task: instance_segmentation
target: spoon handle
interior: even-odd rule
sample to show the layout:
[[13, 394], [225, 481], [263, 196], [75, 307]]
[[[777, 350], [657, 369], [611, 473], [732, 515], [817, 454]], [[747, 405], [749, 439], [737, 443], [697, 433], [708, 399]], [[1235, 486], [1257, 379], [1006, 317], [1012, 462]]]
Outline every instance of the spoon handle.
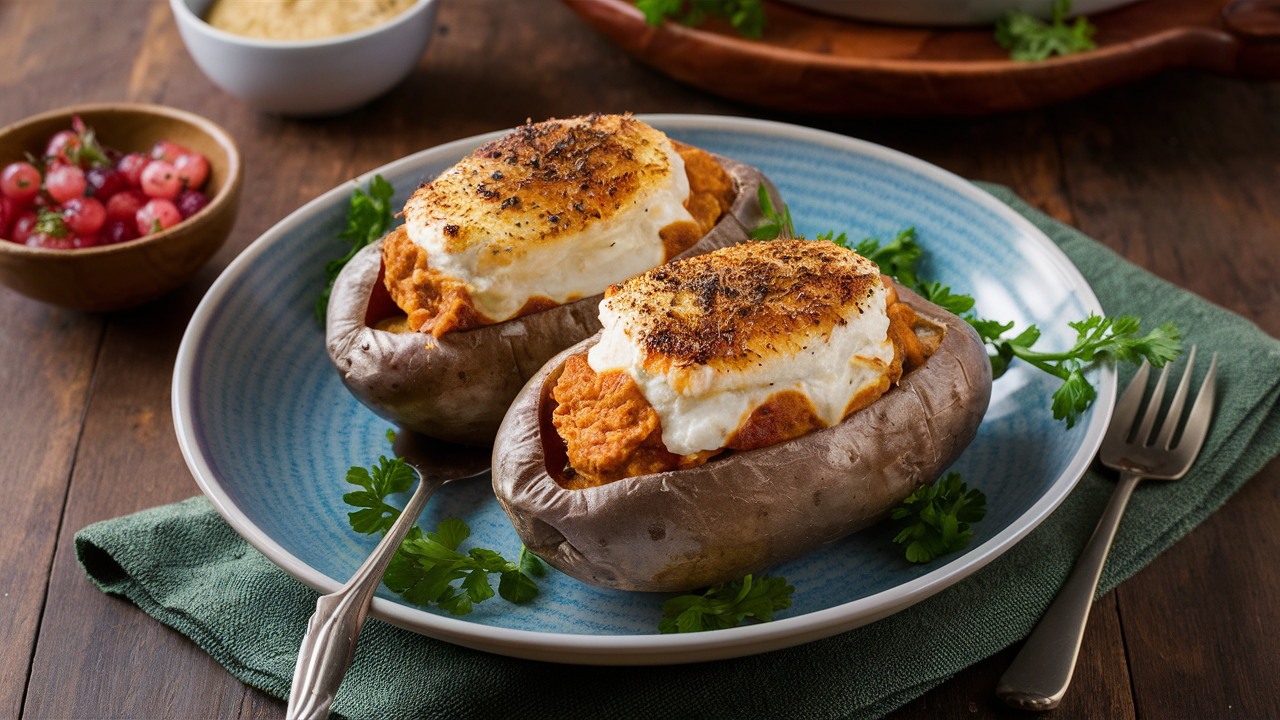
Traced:
[[432, 495], [445, 481], [439, 476], [422, 477], [420, 473], [418, 488], [385, 536], [348, 582], [337, 592], [318, 598], [315, 612], [310, 619], [300, 648], [289, 697], [287, 716], [290, 720], [317, 720], [325, 718], [354, 654], [358, 637], [375, 593], [390, 561]]

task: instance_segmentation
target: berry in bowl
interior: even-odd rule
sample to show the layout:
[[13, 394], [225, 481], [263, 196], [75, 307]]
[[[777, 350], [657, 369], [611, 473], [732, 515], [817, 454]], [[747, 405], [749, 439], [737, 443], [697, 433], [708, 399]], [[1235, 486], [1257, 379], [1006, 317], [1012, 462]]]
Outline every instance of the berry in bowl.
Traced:
[[229, 234], [236, 218], [242, 174], [238, 151], [232, 138], [214, 123], [190, 113], [162, 106], [127, 104], [79, 106], [42, 114], [0, 129], [0, 282], [29, 297], [76, 309], [104, 312], [135, 306], [161, 296], [186, 281], [213, 256]]

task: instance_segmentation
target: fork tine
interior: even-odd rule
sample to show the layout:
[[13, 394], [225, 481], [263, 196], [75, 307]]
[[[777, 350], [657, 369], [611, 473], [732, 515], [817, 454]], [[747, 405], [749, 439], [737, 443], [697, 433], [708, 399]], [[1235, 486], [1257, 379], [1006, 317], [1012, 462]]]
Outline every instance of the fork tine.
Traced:
[[1188, 392], [1195, 360], [1197, 347], [1193, 345], [1184, 372], [1157, 439], [1155, 446], [1167, 450], [1171, 448], [1172, 440], [1182, 414], [1182, 409]]
[[1199, 452], [1207, 433], [1213, 412], [1216, 394], [1216, 373], [1218, 354], [1215, 352], [1209, 369], [1203, 381], [1195, 402], [1189, 414], [1184, 432], [1176, 449], [1178, 456], [1187, 458], [1188, 467]]
[[[1125, 441], [1134, 424], [1144, 394], [1150, 371], [1150, 364], [1144, 359], [1141, 365], [1115, 407], [1112, 418], [1111, 427], [1124, 430], [1120, 439], [1121, 444]], [[1107, 436], [1112, 438], [1112, 433], [1108, 432]]]
[[1133, 441], [1140, 447], [1148, 445], [1160, 407], [1163, 401], [1163, 397], [1171, 364], [1167, 362], [1164, 366], [1155, 389], [1144, 413], [1141, 426]]

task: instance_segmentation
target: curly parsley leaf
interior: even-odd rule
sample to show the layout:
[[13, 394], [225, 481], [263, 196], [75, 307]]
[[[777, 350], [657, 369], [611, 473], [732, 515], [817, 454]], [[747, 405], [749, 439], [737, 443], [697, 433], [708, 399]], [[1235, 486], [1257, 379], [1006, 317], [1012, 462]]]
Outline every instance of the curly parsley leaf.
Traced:
[[956, 315], [961, 315], [972, 310], [975, 303], [975, 299], [968, 295], [952, 294], [950, 286], [942, 286], [940, 282], [922, 283], [916, 289], [925, 299], [939, 306]]
[[889, 275], [911, 289], [917, 289], [922, 285], [916, 273], [916, 265], [922, 256], [923, 251], [916, 241], [916, 232], [914, 228], [908, 228], [899, 233], [894, 240], [882, 246], [878, 239], [868, 238], [860, 242], [853, 250], [858, 254], [876, 263], [882, 273]]
[[[511, 562], [495, 551], [483, 548], [459, 549], [470, 536], [471, 530], [460, 518], [449, 518], [440, 522], [434, 532], [423, 533], [419, 527], [412, 527], [393, 557], [383, 578], [384, 585], [414, 605], [435, 604], [457, 616], [472, 612], [474, 605], [494, 597], [495, 592], [489, 580], [491, 574], [499, 574], [498, 595], [513, 603], [522, 603], [536, 598], [539, 592], [533, 577], [545, 576], [545, 569], [537, 557], [522, 546], [518, 561]], [[385, 501], [390, 494], [409, 491], [416, 476], [403, 459], [381, 457], [373, 468], [351, 467], [346, 481], [364, 489], [345, 494], [344, 502], [361, 509], [348, 514], [352, 528], [363, 534], [387, 533], [401, 511]], [[388, 431], [388, 440], [394, 440], [394, 431]]]
[[967, 547], [973, 536], [972, 525], [986, 516], [986, 496], [977, 489], [969, 489], [958, 473], [950, 472], [932, 485], [919, 488], [891, 513], [891, 519], [908, 521], [893, 541], [904, 546], [906, 559], [912, 562], [923, 563]]
[[1064, 20], [1072, 5], [1072, 0], [1055, 0], [1052, 9], [1052, 21], [1048, 24], [1038, 18], [1018, 10], [1011, 11], [997, 22], [995, 30], [995, 40], [1003, 48], [1009, 51], [1011, 59], [1018, 61], [1042, 61], [1055, 54], [1063, 56], [1070, 54], [1094, 49], [1096, 45], [1092, 38], [1097, 30], [1085, 17], [1077, 17], [1074, 23], [1069, 24]]
[[323, 325], [327, 312], [327, 306], [334, 282], [345, 265], [362, 249], [382, 237], [391, 227], [393, 219], [392, 205], [393, 187], [379, 175], [375, 175], [369, 186], [367, 193], [358, 187], [354, 189], [346, 219], [346, 228], [337, 235], [338, 239], [351, 243], [352, 247], [343, 257], [329, 261], [325, 266], [326, 286], [316, 301], [315, 310], [318, 321]]
[[1040, 332], [1034, 325], [1013, 339], [984, 339], [997, 352], [992, 367], [1003, 371], [1011, 359], [1018, 358], [1061, 379], [1064, 384], [1054, 393], [1052, 406], [1055, 419], [1066, 421], [1068, 429], [1072, 427], [1096, 398], [1096, 391], [1083, 374], [1085, 365], [1105, 356], [1119, 361], [1136, 363], [1144, 359], [1159, 369], [1177, 357], [1181, 350], [1181, 335], [1175, 323], [1164, 323], [1144, 336], [1137, 336], [1141, 320], [1133, 316], [1103, 317], [1091, 313], [1085, 320], [1068, 324], [1077, 331], [1077, 339], [1072, 348], [1062, 352], [1038, 352], [1031, 347], [1039, 338]]
[[349, 505], [363, 509], [348, 514], [350, 523], [357, 532], [365, 534], [386, 533], [399, 515], [401, 511], [385, 502], [387, 495], [408, 491], [416, 477], [412, 469], [401, 459], [389, 460], [384, 456], [379, 458], [379, 464], [369, 469], [355, 465], [348, 470], [346, 481], [365, 489], [344, 494], [343, 500]]
[[796, 237], [788, 205], [783, 204], [781, 211], [775, 209], [765, 185], [761, 183], [758, 187], [758, 201], [766, 222], [752, 231], [749, 235], [753, 240], [761, 240], [790, 239]]
[[644, 15], [647, 23], [653, 26], [660, 26], [667, 17], [686, 26], [698, 26], [708, 15], [726, 18], [733, 28], [745, 37], [757, 39], [762, 36], [766, 21], [762, 0], [638, 0], [637, 7]]
[[735, 627], [748, 617], [760, 622], [773, 620], [773, 613], [791, 606], [794, 587], [787, 584], [784, 578], [772, 578], [765, 574], [755, 581], [751, 574], [740, 580], [716, 585], [701, 594], [683, 595], [666, 601], [663, 606], [664, 617], [658, 626], [661, 633], [694, 632]]

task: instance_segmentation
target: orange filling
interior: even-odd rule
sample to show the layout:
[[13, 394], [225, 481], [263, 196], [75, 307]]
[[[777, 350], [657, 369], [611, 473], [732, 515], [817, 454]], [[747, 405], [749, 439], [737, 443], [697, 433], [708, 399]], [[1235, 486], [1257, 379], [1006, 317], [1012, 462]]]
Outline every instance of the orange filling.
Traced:
[[[426, 251], [411, 241], [403, 226], [388, 235], [383, 244], [384, 284], [395, 304], [407, 314], [409, 329], [439, 337], [447, 332], [465, 330], [499, 322], [478, 312], [464, 284], [430, 267]], [[691, 247], [716, 225], [733, 201], [733, 181], [712, 157], [703, 150], [672, 141], [674, 147], [683, 160], [690, 185], [690, 195], [684, 204], [696, 222], [674, 222], [658, 231], [665, 250], [665, 262]], [[516, 313], [517, 317], [555, 307], [559, 304], [547, 297], [533, 297]]]
[[[587, 363], [585, 353], [569, 357], [551, 395], [557, 405], [551, 415], [555, 430], [565, 444], [569, 466], [557, 481], [568, 490], [604, 485], [628, 477], [699, 466], [725, 450], [748, 450], [776, 444], [827, 427], [807, 397], [793, 389], [776, 393], [755, 408], [722, 449], [681, 456], [669, 452], [661, 441], [661, 421], [629, 374], [619, 369], [597, 374]], [[889, 337], [895, 348], [893, 363], [881, 382], [858, 393], [847, 406], [845, 416], [870, 405], [899, 380], [902, 374], [921, 366], [936, 347], [926, 348], [913, 329], [919, 320], [911, 308], [899, 301], [887, 277], [882, 278], [888, 290]]]

